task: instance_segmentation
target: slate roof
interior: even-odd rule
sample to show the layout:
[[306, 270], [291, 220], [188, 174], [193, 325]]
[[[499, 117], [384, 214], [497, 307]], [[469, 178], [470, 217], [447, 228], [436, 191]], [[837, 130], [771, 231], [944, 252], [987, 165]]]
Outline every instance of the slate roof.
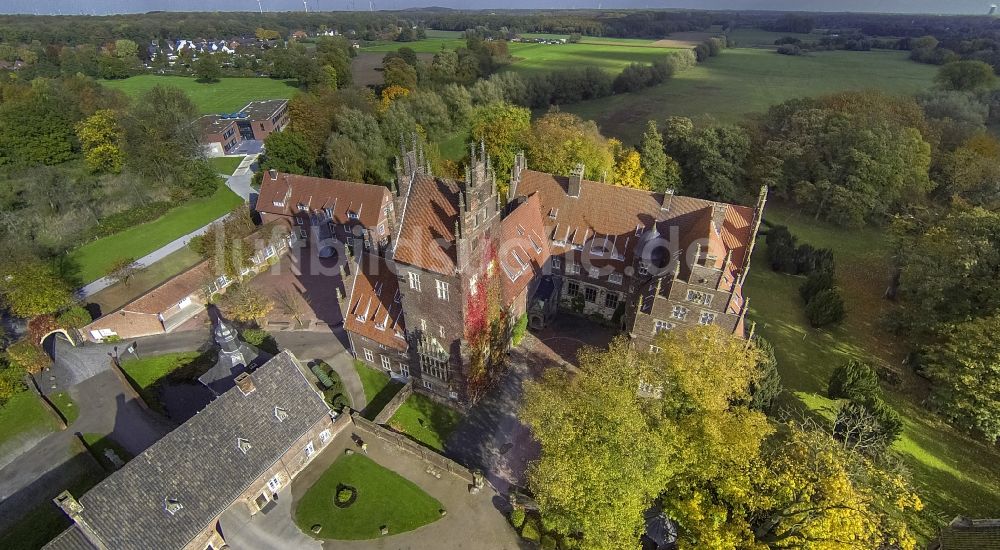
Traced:
[[[291, 445], [329, 412], [321, 397], [304, 376], [296, 358], [286, 350], [259, 368], [251, 375], [256, 390], [246, 395], [236, 387], [212, 401], [207, 407], [78, 499], [83, 506], [82, 516], [110, 549], [129, 550], [181, 548], [204, 529], [248, 489], [251, 483], [281, 458]], [[174, 499], [183, 506], [173, 514], [165, 509], [165, 499]], [[237, 447], [237, 437], [249, 440], [250, 447], [245, 454]], [[275, 407], [282, 407], [289, 414], [284, 421], [277, 421]]]
[[[286, 216], [294, 216], [300, 213], [300, 205], [312, 212], [321, 212], [325, 209], [330, 209], [333, 215], [333, 221], [338, 224], [352, 224], [359, 223], [368, 228], [375, 228], [380, 222], [383, 205], [391, 202], [391, 192], [382, 186], [276, 172], [274, 179], [267, 171], [263, 177], [259, 196], [255, 208], [260, 212]], [[357, 219], [350, 218], [351, 213], [357, 214]]]
[[78, 525], [74, 524], [41, 548], [44, 550], [95, 550], [96, 548], [85, 536]]
[[400, 226], [393, 257], [395, 261], [418, 267], [424, 270], [444, 274], [452, 274], [456, 268], [455, 224], [458, 219], [460, 183], [450, 179], [438, 178], [421, 173], [416, 173], [410, 186], [400, 218]]
[[344, 324], [346, 330], [366, 337], [394, 349], [406, 350], [408, 346], [405, 336], [405, 328], [403, 311], [396, 274], [385, 259], [375, 254], [361, 252], [357, 266], [358, 272], [353, 281], [349, 296], [350, 300], [344, 315]]
[[972, 519], [960, 517], [954, 520], [947, 526], [942, 528], [939, 540], [941, 550], [1000, 550], [1000, 519]]
[[549, 241], [545, 237], [545, 230], [541, 217], [538, 196], [533, 195], [520, 204], [501, 221], [500, 228], [500, 239], [497, 257], [503, 272], [501, 289], [504, 303], [509, 305], [536, 277], [541, 275], [543, 268], [549, 260]]

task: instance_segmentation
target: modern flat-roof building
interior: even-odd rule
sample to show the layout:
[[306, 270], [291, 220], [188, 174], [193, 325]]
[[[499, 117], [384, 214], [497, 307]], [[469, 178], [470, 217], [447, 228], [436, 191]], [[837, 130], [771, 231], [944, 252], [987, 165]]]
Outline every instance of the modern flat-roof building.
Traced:
[[262, 142], [273, 132], [282, 130], [289, 124], [288, 101], [283, 99], [252, 101], [237, 112], [205, 115], [198, 120], [201, 131], [201, 143], [209, 156], [219, 156], [231, 154], [238, 150], [243, 142], [250, 141]]

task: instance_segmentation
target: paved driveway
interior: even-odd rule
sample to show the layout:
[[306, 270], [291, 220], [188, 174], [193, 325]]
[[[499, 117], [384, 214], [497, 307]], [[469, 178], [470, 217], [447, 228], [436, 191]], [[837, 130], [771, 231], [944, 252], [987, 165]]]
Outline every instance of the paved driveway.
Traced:
[[328, 363], [340, 376], [351, 399], [353, 410], [363, 410], [367, 403], [361, 382], [353, 363], [354, 358], [346, 346], [346, 335], [341, 327], [325, 332], [301, 331], [289, 331], [272, 333], [281, 349], [289, 349], [301, 361], [306, 364], [313, 360], [319, 359]]

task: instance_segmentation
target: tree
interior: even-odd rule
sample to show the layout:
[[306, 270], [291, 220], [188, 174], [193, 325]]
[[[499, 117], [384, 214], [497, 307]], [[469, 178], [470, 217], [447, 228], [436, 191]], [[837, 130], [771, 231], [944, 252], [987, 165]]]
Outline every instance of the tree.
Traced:
[[614, 161], [613, 143], [601, 135], [595, 122], [583, 120], [574, 114], [557, 111], [552, 111], [537, 119], [532, 126], [531, 135], [526, 152], [529, 165], [536, 170], [557, 174], [569, 174], [578, 162], [585, 166], [585, 178], [597, 181], [606, 181], [613, 177]]
[[13, 314], [22, 317], [29, 317], [54, 313], [72, 302], [72, 288], [59, 275], [53, 267], [36, 259], [21, 258], [16, 261], [10, 261], [0, 268], [0, 292], [3, 296], [3, 301]]
[[742, 188], [745, 173], [744, 164], [750, 153], [750, 139], [745, 129], [731, 125], [722, 125], [695, 129], [690, 120], [682, 117], [670, 117], [667, 121], [665, 136], [666, 152], [680, 165], [684, 189], [695, 196], [717, 200], [733, 201], [737, 199]]
[[877, 374], [868, 364], [855, 360], [850, 361], [837, 367], [832, 374], [828, 386], [827, 395], [832, 399], [864, 400], [870, 397], [877, 397], [881, 395]]
[[862, 455], [843, 449], [827, 432], [787, 423], [781, 432], [769, 442], [759, 460], [749, 472], [751, 487], [746, 493], [730, 491], [730, 508], [748, 519], [754, 541], [762, 548], [898, 548], [912, 550], [917, 544], [906, 523], [906, 513], [922, 510], [922, 503], [903, 476], [884, 470]]
[[840, 323], [844, 319], [845, 311], [843, 300], [839, 292], [836, 288], [821, 291], [814, 296], [807, 304], [805, 308], [805, 313], [810, 323], [810, 325], [817, 328]]
[[326, 162], [331, 178], [341, 180], [358, 182], [363, 181], [365, 166], [365, 159], [353, 141], [338, 133], [330, 134], [326, 149]]
[[944, 89], [959, 91], [973, 91], [991, 87], [996, 80], [993, 68], [985, 62], [976, 60], [962, 60], [945, 64], [939, 70], [934, 80]]
[[134, 257], [124, 257], [114, 261], [108, 269], [106, 275], [117, 283], [121, 284], [123, 287], [127, 288], [133, 278], [141, 269], [141, 267]]
[[709, 482], [744, 470], [770, 429], [763, 414], [732, 403], [749, 401], [749, 386], [760, 356], [755, 348], [713, 326], [661, 334], [655, 344], [663, 350], [657, 354], [638, 354], [625, 339], [616, 339], [606, 352], [586, 348], [579, 354], [579, 374], [549, 369], [540, 382], [527, 383], [522, 416], [541, 445], [541, 458], [529, 470], [529, 482], [546, 524], [561, 534], [580, 534], [582, 549], [606, 549], [635, 547], [643, 522], [643, 515], [658, 494], [664, 494], [661, 504], [670, 516], [686, 526], [708, 521], [698, 508], [706, 495], [701, 491]]
[[846, 449], [873, 457], [880, 457], [902, 434], [903, 424], [899, 414], [879, 398], [873, 397], [861, 401], [849, 400], [842, 403], [834, 423], [833, 436], [844, 445]]
[[614, 173], [614, 180], [615, 184], [620, 186], [641, 189], [649, 189], [639, 153], [633, 149], [628, 149], [622, 153], [615, 166]]
[[[353, 142], [362, 156], [365, 160], [366, 181], [377, 182], [387, 182], [390, 178], [389, 165], [387, 161], [390, 155], [390, 151], [384, 138], [377, 119], [373, 115], [354, 109], [344, 109], [335, 116], [335, 125], [338, 131]], [[397, 139], [399, 134], [395, 134]]]
[[123, 130], [118, 121], [117, 113], [110, 109], [102, 109], [80, 122], [76, 126], [76, 134], [81, 144], [84, 154], [85, 163], [90, 171], [96, 173], [120, 173], [124, 163], [124, 154], [121, 144], [123, 136]]
[[751, 397], [750, 406], [753, 410], [768, 411], [776, 399], [783, 391], [780, 375], [777, 369], [777, 360], [775, 356], [773, 346], [761, 336], [754, 336], [754, 345], [760, 353], [760, 358], [756, 365], [756, 375], [751, 382], [749, 389], [749, 393]]
[[385, 60], [383, 64], [383, 78], [386, 86], [399, 86], [411, 90], [416, 89], [417, 83], [417, 74], [415, 68], [399, 57], [393, 57]]
[[315, 161], [314, 155], [310, 151], [310, 145], [305, 136], [293, 130], [286, 130], [281, 132], [272, 132], [265, 140], [266, 157], [262, 166], [266, 169], [273, 169], [283, 172], [294, 174], [307, 174], [311, 172]]
[[7, 347], [6, 351], [7, 359], [12, 365], [24, 372], [31, 374], [37, 374], [47, 367], [51, 364], [51, 360], [46, 352], [36, 343], [27, 339], [23, 339]]
[[380, 95], [380, 101], [378, 107], [379, 113], [385, 113], [394, 101], [398, 99], [403, 98], [409, 95], [410, 90], [404, 87], [396, 85], [386, 86], [382, 91]]
[[933, 383], [931, 397], [932, 403], [944, 416], [957, 425], [968, 427], [982, 434], [987, 441], [994, 442], [1000, 437], [1000, 392], [997, 387], [1000, 376], [1000, 343], [997, 338], [997, 331], [1000, 327], [1000, 315], [993, 314], [966, 321], [946, 324], [940, 327], [937, 337], [922, 351], [924, 371]]
[[232, 279], [239, 279], [254, 252], [253, 247], [244, 240], [252, 232], [255, 226], [248, 206], [244, 204], [228, 215], [223, 221], [214, 223], [201, 235], [192, 238], [189, 246], [209, 262], [214, 273], [223, 274]]
[[274, 303], [272, 299], [266, 296], [249, 284], [243, 283], [238, 283], [229, 287], [220, 300], [220, 305], [227, 316], [239, 322], [252, 323], [257, 323], [268, 315], [274, 308]]
[[471, 118], [471, 136], [475, 141], [484, 143], [498, 177], [505, 184], [508, 180], [514, 164], [514, 159], [518, 152], [524, 149], [531, 126], [531, 113], [528, 109], [505, 103], [492, 103], [477, 107], [473, 110]]
[[662, 137], [654, 120], [648, 120], [647, 128], [642, 137], [640, 150], [642, 167], [645, 173], [647, 183], [652, 190], [659, 192], [675, 187], [679, 182], [679, 173], [669, 173], [669, 158], [665, 152]]
[[799, 293], [803, 301], [807, 304], [820, 292], [834, 288], [834, 280], [832, 271], [826, 270], [813, 272], [809, 274], [806, 280], [799, 288]]
[[273, 296], [276, 301], [281, 307], [284, 312], [294, 318], [296, 322], [296, 328], [303, 328], [301, 317], [303, 313], [302, 301], [298, 293], [286, 287], [279, 290]]
[[160, 184], [179, 185], [190, 175], [188, 171], [193, 161], [202, 159], [197, 126], [191, 122], [197, 118], [198, 111], [184, 92], [176, 88], [157, 85], [142, 94], [132, 105], [122, 122], [124, 137], [122, 143], [125, 154], [125, 163], [132, 172]]
[[215, 55], [207, 53], [202, 53], [194, 63], [192, 69], [199, 82], [207, 82], [205, 83], [217, 82], [222, 73], [222, 69]]
[[57, 324], [62, 328], [80, 329], [93, 321], [92, 317], [89, 311], [78, 305], [73, 305], [58, 315], [56, 319]]

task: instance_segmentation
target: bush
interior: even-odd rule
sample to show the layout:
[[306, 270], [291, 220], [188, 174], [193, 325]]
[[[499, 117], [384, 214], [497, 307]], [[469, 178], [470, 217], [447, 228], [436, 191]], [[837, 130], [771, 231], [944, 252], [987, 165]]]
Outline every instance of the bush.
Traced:
[[44, 368], [51, 364], [51, 360], [41, 347], [33, 342], [28, 340], [22, 340], [13, 344], [7, 348], [7, 357], [12, 367], [28, 373], [37, 374]]
[[863, 400], [880, 396], [881, 392], [876, 372], [869, 365], [856, 360], [852, 360], [847, 363], [836, 368], [832, 374], [828, 384], [827, 396], [833, 399]]
[[828, 271], [811, 273], [803, 284], [799, 288], [800, 295], [804, 302], [808, 304], [816, 295], [823, 291], [829, 290], [834, 287], [833, 274]]
[[796, 272], [800, 274], [808, 274], [819, 271], [826, 271], [833, 272], [833, 255], [832, 250], [827, 248], [821, 249], [817, 249], [808, 244], [801, 244], [795, 251], [795, 258]]
[[766, 236], [767, 252], [768, 261], [774, 271], [793, 273], [796, 271], [796, 239], [790, 232], [786, 226], [778, 225], [769, 229]]
[[163, 201], [157, 201], [152, 203], [122, 211], [105, 217], [88, 232], [88, 239], [95, 239], [111, 235], [128, 229], [138, 225], [156, 220], [167, 212], [173, 206], [173, 202]]
[[785, 44], [780, 46], [775, 50], [778, 54], [794, 56], [802, 55], [802, 51], [799, 46], [792, 44]]
[[524, 524], [526, 518], [526, 514], [524, 508], [520, 506], [513, 508], [510, 514], [510, 521], [515, 529], [520, 529]]
[[250, 328], [242, 330], [242, 337], [245, 342], [262, 350], [273, 355], [279, 352], [277, 344], [272, 335], [263, 329], [255, 328]]
[[540, 536], [538, 522], [536, 519], [532, 518], [525, 523], [521, 531], [521, 536], [526, 540], [534, 542], [539, 542]]
[[26, 385], [24, 381], [24, 371], [15, 366], [4, 365], [0, 362], [0, 406], [4, 405], [10, 398], [26, 389]]
[[336, 497], [337, 503], [344, 504], [350, 501], [353, 495], [353, 491], [347, 488], [342, 488], [337, 491]]
[[870, 455], [879, 455], [900, 437], [903, 427], [903, 423], [899, 414], [881, 399], [876, 396], [862, 400], [853, 400], [845, 402], [840, 408], [834, 424], [834, 437], [849, 444]]
[[545, 535], [541, 537], [540, 548], [543, 550], [556, 550], [557, 544], [556, 539], [549, 535]]
[[845, 315], [845, 310], [843, 300], [838, 290], [835, 288], [821, 291], [815, 295], [805, 307], [805, 314], [811, 325], [816, 328], [836, 324], [842, 321]]
[[774, 400], [783, 390], [780, 375], [777, 369], [777, 363], [772, 344], [760, 336], [754, 336], [754, 343], [763, 356], [761, 361], [756, 364], [757, 378], [750, 385], [749, 390], [751, 397], [750, 405], [754, 410], [765, 411], [770, 408]]
[[92, 321], [92, 317], [86, 309], [78, 305], [74, 305], [59, 315], [56, 319], [57, 324], [62, 328], [69, 328], [78, 329], [84, 327]]
[[512, 339], [514, 346], [519, 345], [526, 331], [528, 323], [528, 317], [526, 313], [523, 313], [518, 319], [512, 330]]

